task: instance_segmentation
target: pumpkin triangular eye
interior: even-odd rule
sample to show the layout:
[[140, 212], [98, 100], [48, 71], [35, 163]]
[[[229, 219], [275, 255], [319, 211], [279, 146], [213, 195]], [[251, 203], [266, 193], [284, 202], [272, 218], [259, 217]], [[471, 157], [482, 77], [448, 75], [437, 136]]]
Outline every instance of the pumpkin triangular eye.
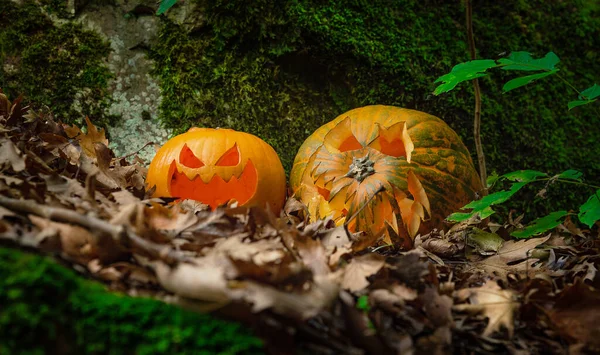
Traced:
[[205, 165], [200, 159], [196, 157], [192, 151], [187, 145], [188, 144], [184, 144], [184, 145], [180, 152], [179, 159], [180, 164], [190, 168], [199, 168], [204, 166]]
[[378, 150], [384, 154], [396, 157], [405, 157], [410, 164], [411, 159], [411, 155], [414, 149], [414, 145], [408, 133], [406, 122], [399, 122], [387, 128], [379, 125], [379, 136], [370, 143], [369, 147]]
[[362, 145], [354, 135], [351, 129], [351, 121], [349, 117], [347, 117], [328, 132], [324, 139], [324, 143], [327, 149], [331, 152], [337, 151], [342, 152], [360, 149], [364, 147]]
[[219, 159], [215, 165], [218, 166], [235, 166], [239, 164], [240, 160], [240, 155], [239, 150], [236, 142], [236, 144], [222, 155]]

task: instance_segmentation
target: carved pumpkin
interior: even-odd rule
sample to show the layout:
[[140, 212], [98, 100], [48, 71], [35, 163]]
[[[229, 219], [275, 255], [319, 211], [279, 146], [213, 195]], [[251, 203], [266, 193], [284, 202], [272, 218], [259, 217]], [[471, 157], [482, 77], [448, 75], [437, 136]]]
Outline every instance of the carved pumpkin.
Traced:
[[481, 189], [481, 184], [469, 153], [457, 134], [439, 118], [419, 111], [380, 105], [352, 109], [316, 130], [301, 146], [295, 160], [290, 176], [290, 184], [295, 196], [307, 205], [312, 220], [332, 217], [339, 226], [349, 218], [348, 227], [353, 231], [364, 231], [363, 246], [371, 244], [382, 236], [386, 242], [395, 241], [409, 247], [416, 234], [441, 225], [445, 217], [475, 198], [475, 193]]
[[276, 214], [280, 211], [284, 203], [286, 192], [286, 182], [284, 170], [278, 156], [272, 147], [254, 135], [229, 129], [193, 128], [187, 132], [174, 137], [168, 141], [158, 150], [149, 167], [146, 184], [150, 188], [156, 185], [155, 196], [197, 200], [213, 208], [231, 201], [237, 201], [240, 206], [269, 206]]

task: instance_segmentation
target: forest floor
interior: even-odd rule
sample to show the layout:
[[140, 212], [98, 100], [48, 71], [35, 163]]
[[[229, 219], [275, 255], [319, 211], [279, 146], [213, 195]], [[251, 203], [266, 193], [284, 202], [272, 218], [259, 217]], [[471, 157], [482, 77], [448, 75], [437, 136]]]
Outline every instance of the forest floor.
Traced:
[[[290, 198], [280, 217], [259, 209], [244, 210], [232, 207], [209, 211], [205, 205], [189, 200], [176, 204], [164, 199], [153, 198], [145, 186], [146, 168], [133, 157], [114, 157], [103, 132], [89, 122], [86, 131], [54, 121], [50, 113], [29, 111], [16, 100], [11, 108], [6, 100], [0, 102], [0, 239], [56, 255], [77, 267], [84, 277], [102, 281], [109, 289], [137, 296], [149, 296], [201, 312], [209, 312], [254, 326], [264, 340], [269, 353], [290, 353], [289, 343], [317, 354], [406, 353], [592, 353], [600, 350], [600, 300], [598, 268], [600, 242], [598, 230], [581, 230], [568, 220], [549, 233], [521, 241], [509, 238], [510, 232], [520, 226], [519, 217], [508, 216], [506, 225], [496, 225], [473, 219], [418, 237], [412, 250], [400, 250], [388, 245], [356, 251], [353, 241], [359, 236], [327, 220], [308, 224], [302, 203]], [[482, 232], [495, 234], [503, 239], [495, 244], [470, 242], [472, 234]]]

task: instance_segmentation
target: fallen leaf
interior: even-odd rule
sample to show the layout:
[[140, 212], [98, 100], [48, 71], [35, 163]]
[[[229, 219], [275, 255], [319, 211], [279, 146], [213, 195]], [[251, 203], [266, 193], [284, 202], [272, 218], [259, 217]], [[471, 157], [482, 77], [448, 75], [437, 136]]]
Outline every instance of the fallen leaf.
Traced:
[[572, 270], [575, 276], [576, 275], [581, 273], [585, 274], [584, 275], [583, 279], [588, 281], [593, 282], [597, 272], [598, 271], [594, 263], [588, 261], [584, 261], [584, 262], [575, 266]]
[[596, 348], [596, 350], [600, 349], [600, 323], [598, 323], [598, 316], [600, 313], [600, 293], [595, 289], [585, 284], [582, 279], [577, 279], [575, 283], [565, 288], [560, 294], [553, 308], [549, 310], [549, 317], [556, 329], [563, 335], [573, 342], [581, 343], [591, 345]]
[[335, 268], [338, 264], [341, 257], [352, 253], [352, 243], [344, 226], [338, 226], [338, 227], [327, 229], [321, 240], [322, 244], [325, 248], [327, 255], [329, 255], [328, 264], [331, 267]]
[[2, 219], [8, 216], [15, 216], [17, 215], [13, 212], [1, 206], [0, 207], [0, 219]]
[[325, 309], [329, 307], [338, 296], [340, 291], [340, 272], [324, 275], [316, 276], [308, 291], [300, 293], [291, 292], [287, 292], [268, 286], [259, 284], [255, 282], [246, 282], [237, 286], [240, 287], [232, 291], [233, 297], [252, 303], [252, 312], [259, 312], [266, 309], [272, 309], [277, 313], [299, 319], [305, 320], [315, 316]]
[[550, 239], [550, 235], [545, 237], [516, 241], [513, 240], [505, 242], [496, 255], [491, 256], [479, 262], [473, 264], [474, 267], [480, 269], [489, 274], [493, 274], [506, 281], [508, 274], [520, 274], [532, 272], [533, 274], [537, 271], [533, 268], [533, 264], [539, 260], [531, 256], [531, 250]]
[[158, 230], [166, 230], [171, 231], [174, 235], [178, 235], [183, 231], [195, 224], [198, 220], [198, 217], [194, 214], [183, 211], [178, 207], [168, 208], [156, 203], [152, 203], [151, 206], [144, 209], [145, 219], [149, 225], [151, 227]]
[[173, 268], [161, 262], [155, 262], [154, 267], [159, 283], [167, 290], [184, 297], [223, 304], [229, 303], [231, 300], [228, 294], [228, 290], [223, 263], [228, 263], [228, 260], [220, 260], [215, 256], [210, 256], [196, 259], [193, 264], [180, 264]]
[[108, 141], [105, 136], [105, 133], [103, 129], [98, 130], [96, 126], [92, 123], [90, 119], [86, 115], [85, 119], [87, 126], [87, 134], [79, 131], [76, 137], [79, 141], [81, 147], [85, 154], [92, 158], [96, 158], [95, 143], [101, 143], [108, 147]]
[[14, 172], [19, 172], [25, 170], [25, 159], [19, 150], [12, 141], [6, 138], [2, 138], [0, 141], [0, 167], [3, 171], [6, 166], [10, 166]]
[[453, 309], [457, 311], [463, 311], [475, 314], [482, 314], [489, 319], [489, 321], [482, 335], [487, 337], [500, 330], [503, 325], [506, 328], [511, 339], [514, 332], [514, 313], [520, 305], [516, 298], [515, 292], [511, 290], [503, 290], [494, 280], [488, 280], [482, 287], [461, 289], [454, 294], [459, 301], [469, 298], [470, 304], [462, 304], [454, 305]]
[[33, 215], [29, 215], [29, 218], [33, 224], [42, 230], [55, 230], [59, 235], [62, 249], [67, 255], [78, 258], [81, 260], [89, 260], [93, 258], [97, 255], [93, 244], [95, 238], [91, 235], [89, 231], [81, 227], [63, 223], [53, 222], [47, 219]]
[[365, 288], [369, 285], [368, 277], [378, 272], [385, 264], [385, 258], [378, 254], [374, 253], [370, 253], [352, 259], [350, 263], [344, 268], [344, 275], [342, 281], [342, 288], [354, 292], [359, 291]]
[[10, 111], [11, 105], [11, 103], [5, 94], [0, 91], [0, 117], [4, 118], [5, 119], [7, 118]]
[[316, 275], [325, 275], [331, 272], [329, 266], [327, 253], [320, 240], [311, 238], [310, 236], [302, 235], [303, 234], [296, 236], [295, 245], [302, 260], [306, 266]]
[[428, 273], [428, 263], [422, 261], [421, 259], [424, 255], [422, 251], [416, 249], [408, 252], [403, 255], [386, 258], [386, 263], [385, 267], [398, 282], [405, 284], [408, 288], [416, 289], [422, 286], [422, 277]]
[[138, 167], [131, 165], [121, 166], [117, 164], [111, 166], [112, 158], [113, 160], [112, 152], [105, 144], [97, 142], [93, 144], [95, 151], [96, 160], [99, 171], [107, 177], [111, 179], [119, 186], [123, 189], [125, 189], [131, 185], [130, 182]]
[[449, 326], [453, 323], [451, 309], [452, 311], [453, 300], [448, 296], [439, 294], [437, 288], [428, 285], [421, 296], [422, 301], [424, 305], [424, 310], [427, 315], [428, 319], [432, 322], [435, 327]]
[[139, 203], [140, 199], [136, 197], [130, 192], [126, 190], [121, 190], [119, 191], [113, 192], [111, 193], [117, 204], [121, 205], [125, 205]]

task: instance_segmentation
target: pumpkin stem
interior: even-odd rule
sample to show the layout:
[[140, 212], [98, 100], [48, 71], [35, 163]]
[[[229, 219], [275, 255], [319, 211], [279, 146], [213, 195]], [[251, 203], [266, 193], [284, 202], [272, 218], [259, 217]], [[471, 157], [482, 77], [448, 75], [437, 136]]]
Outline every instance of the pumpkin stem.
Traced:
[[374, 162], [369, 159], [369, 155], [368, 154], [361, 158], [353, 157], [353, 161], [349, 167], [349, 171], [344, 175], [347, 177], [353, 178], [360, 182], [361, 182], [366, 178], [371, 175], [375, 173]]

